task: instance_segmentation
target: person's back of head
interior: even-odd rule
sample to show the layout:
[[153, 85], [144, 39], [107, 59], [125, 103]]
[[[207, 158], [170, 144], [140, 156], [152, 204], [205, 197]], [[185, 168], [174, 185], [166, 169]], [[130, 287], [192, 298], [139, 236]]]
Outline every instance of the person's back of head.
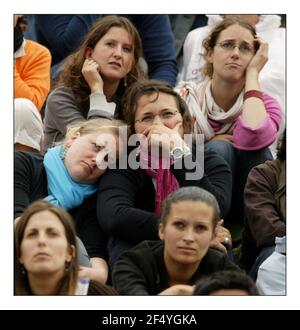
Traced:
[[216, 272], [209, 276], [205, 277], [201, 279], [196, 283], [193, 295], [233, 295], [231, 296], [240, 295], [259, 295], [257, 288], [253, 280], [247, 275], [243, 272], [237, 271], [226, 270], [222, 271]]
[[90, 281], [87, 295], [91, 296], [94, 295], [101, 295], [99, 296], [106, 295], [118, 295], [118, 292], [112, 287], [108, 285], [102, 284], [96, 281]]

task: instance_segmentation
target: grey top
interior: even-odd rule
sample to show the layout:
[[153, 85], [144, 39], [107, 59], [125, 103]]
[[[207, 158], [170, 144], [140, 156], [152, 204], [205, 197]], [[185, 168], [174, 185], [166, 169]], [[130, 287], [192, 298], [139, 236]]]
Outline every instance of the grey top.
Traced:
[[53, 146], [53, 143], [62, 140], [65, 136], [67, 125], [79, 121], [81, 121], [98, 117], [102, 117], [112, 119], [115, 113], [116, 104], [113, 102], [108, 103], [104, 94], [98, 93], [94, 93], [90, 94], [90, 106], [86, 119], [81, 113], [70, 87], [58, 87], [49, 94], [46, 105], [44, 123], [44, 152], [50, 147]]

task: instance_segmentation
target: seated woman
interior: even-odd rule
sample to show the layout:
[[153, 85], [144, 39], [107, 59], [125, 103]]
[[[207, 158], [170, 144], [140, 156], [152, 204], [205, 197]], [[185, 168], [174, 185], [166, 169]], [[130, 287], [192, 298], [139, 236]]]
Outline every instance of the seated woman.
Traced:
[[183, 187], [169, 195], [163, 203], [161, 221], [159, 228], [160, 241], [145, 241], [123, 254], [115, 264], [112, 271], [112, 279], [114, 288], [122, 295], [192, 295], [194, 284], [203, 276], [225, 269], [238, 270], [237, 266], [232, 263], [225, 255], [214, 249], [210, 249], [210, 243], [214, 237], [214, 231], [220, 219], [220, 213], [218, 203], [215, 197], [206, 190], [196, 187]]
[[115, 290], [102, 284], [86, 280], [87, 285], [84, 290], [80, 289], [79, 279], [80, 275], [77, 258], [76, 235], [73, 221], [69, 214], [62, 208], [43, 200], [38, 200], [29, 205], [18, 222], [15, 227], [15, 271], [14, 275], [15, 281], [15, 295], [62, 295], [89, 294], [89, 290], [94, 294], [97, 286], [99, 295], [103, 295], [110, 290], [113, 295]]
[[52, 146], [53, 142], [61, 140], [65, 135], [67, 125], [76, 121], [80, 121], [97, 117], [116, 118], [120, 117], [119, 111], [120, 99], [123, 94], [125, 89], [129, 86], [141, 76], [141, 71], [138, 65], [138, 60], [142, 53], [142, 46], [140, 37], [134, 25], [125, 17], [112, 16], [108, 16], [97, 21], [88, 34], [79, 50], [68, 58], [61, 75], [58, 87], [49, 95], [46, 106], [45, 117], [45, 132], [44, 143], [45, 149]]
[[252, 169], [248, 177], [246, 185], [244, 198], [245, 202], [245, 228], [243, 238], [241, 263], [255, 280], [258, 269], [262, 262], [274, 252], [275, 248], [275, 238], [286, 236], [286, 131], [284, 131], [278, 144], [277, 159], [272, 161], [268, 161]]
[[196, 120], [195, 127], [198, 132], [203, 134], [208, 148], [215, 151], [226, 160], [230, 167], [234, 178], [231, 212], [227, 220], [231, 222], [242, 226], [244, 212], [243, 193], [247, 177], [251, 168], [273, 158], [267, 147], [275, 140], [281, 121], [281, 111], [278, 102], [262, 91], [259, 84], [259, 73], [267, 62], [268, 50], [268, 44], [258, 37], [253, 26], [237, 18], [226, 18], [213, 29], [209, 35], [203, 42], [207, 64], [205, 70], [207, 78], [200, 84], [196, 85], [192, 83], [183, 83], [179, 86], [181, 94], [188, 104], [191, 114]]
[[[105, 284], [108, 273], [108, 268], [106, 262], [106, 239], [97, 222], [96, 215], [96, 193], [98, 179], [105, 171], [105, 160], [108, 156], [112, 161], [120, 147], [118, 139], [121, 122], [116, 120], [110, 121], [103, 119], [94, 119], [76, 124], [68, 130], [66, 137], [62, 144], [48, 150], [44, 157], [38, 154], [21, 152], [15, 152], [14, 169], [14, 215], [17, 219], [32, 201], [43, 198], [69, 211], [75, 220], [77, 232], [84, 244], [91, 258], [92, 268], [86, 268], [84, 272], [93, 273], [91, 277]], [[80, 264], [90, 264], [84, 258]], [[108, 133], [112, 138], [108, 139]], [[97, 167], [101, 165], [101, 170]]]
[[[124, 99], [123, 115], [132, 132], [138, 133], [130, 138], [129, 143], [134, 138], [139, 138], [140, 146], [131, 152], [128, 158], [127, 169], [121, 168], [107, 172], [101, 179], [98, 190], [98, 220], [105, 233], [112, 238], [109, 242], [110, 264], [112, 265], [123, 251], [145, 240], [151, 240], [158, 239], [157, 231], [161, 210], [161, 203], [168, 194], [183, 186], [198, 186], [210, 191], [216, 198], [220, 206], [222, 217], [226, 216], [229, 209], [231, 199], [232, 179], [230, 171], [226, 162], [212, 151], [208, 151], [203, 154], [203, 148], [194, 144], [190, 148], [184, 140], [184, 134], [191, 134], [192, 122], [185, 103], [171, 85], [150, 79], [149, 81], [137, 82], [129, 89]], [[226, 254], [226, 249], [222, 243], [225, 238], [226, 244], [231, 245], [230, 233], [221, 224], [217, 226], [216, 239], [212, 244]], [[137, 160], [135, 165], [133, 160]]]
[[230, 296], [259, 295], [258, 289], [255, 283], [252, 278], [244, 273], [230, 270], [226, 270], [222, 271], [219, 271], [212, 274], [199, 280], [196, 284], [193, 291], [193, 295], [205, 295], [226, 296]]

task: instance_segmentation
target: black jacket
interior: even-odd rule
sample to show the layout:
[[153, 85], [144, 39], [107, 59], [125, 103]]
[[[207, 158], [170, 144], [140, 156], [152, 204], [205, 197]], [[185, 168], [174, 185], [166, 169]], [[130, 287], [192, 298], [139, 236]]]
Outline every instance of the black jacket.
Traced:
[[[47, 185], [47, 177], [43, 162], [43, 156], [39, 154], [20, 152], [15, 152], [14, 163], [14, 216], [15, 218], [21, 215], [29, 204], [35, 200], [42, 199], [48, 196]], [[96, 194], [95, 194], [84, 200], [84, 202], [80, 206], [68, 211], [75, 221], [77, 233], [81, 240], [82, 240], [90, 258], [97, 257], [107, 259], [106, 245], [107, 243], [106, 237], [97, 222], [96, 207]]]
[[[106, 234], [132, 243], [137, 244], [144, 240], [151, 240], [158, 239], [158, 226], [159, 218], [154, 212], [155, 206], [155, 191], [152, 179], [144, 170], [139, 168], [135, 170], [129, 169], [119, 169], [107, 171], [100, 179], [98, 191], [97, 210], [98, 220], [102, 228]], [[179, 183], [180, 187], [189, 186], [197, 186], [207, 190], [215, 196], [219, 204], [222, 218], [226, 216], [229, 210], [231, 202], [232, 178], [231, 172], [226, 162], [213, 151], [205, 151], [204, 156], [204, 174], [202, 178], [198, 180], [186, 180], [186, 173], [195, 171], [186, 168], [176, 169], [172, 165], [171, 170]], [[192, 159], [195, 160], [195, 153], [194, 151]]]
[[[164, 261], [163, 254], [164, 246], [162, 241], [144, 241], [137, 246], [123, 253], [113, 267], [112, 276], [113, 287], [122, 295], [156, 295], [169, 287], [168, 281], [168, 277]], [[209, 248], [208, 252], [202, 260], [196, 272], [190, 280], [191, 286], [203, 276], [206, 276], [220, 270], [239, 270], [239, 268], [231, 262], [226, 256], [214, 249]]]

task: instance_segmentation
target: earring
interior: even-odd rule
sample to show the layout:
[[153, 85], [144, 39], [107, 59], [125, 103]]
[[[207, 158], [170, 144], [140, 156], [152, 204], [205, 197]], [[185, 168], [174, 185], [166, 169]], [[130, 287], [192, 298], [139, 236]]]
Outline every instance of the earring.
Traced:
[[20, 267], [21, 275], [24, 276], [26, 275], [26, 270], [22, 264]]
[[125, 76], [124, 79], [124, 87], [127, 87], [127, 76]]
[[61, 149], [60, 156], [61, 160], [64, 161], [66, 156], [67, 148], [64, 146], [63, 145]]
[[69, 271], [71, 263], [72, 262], [65, 262], [65, 273]]

